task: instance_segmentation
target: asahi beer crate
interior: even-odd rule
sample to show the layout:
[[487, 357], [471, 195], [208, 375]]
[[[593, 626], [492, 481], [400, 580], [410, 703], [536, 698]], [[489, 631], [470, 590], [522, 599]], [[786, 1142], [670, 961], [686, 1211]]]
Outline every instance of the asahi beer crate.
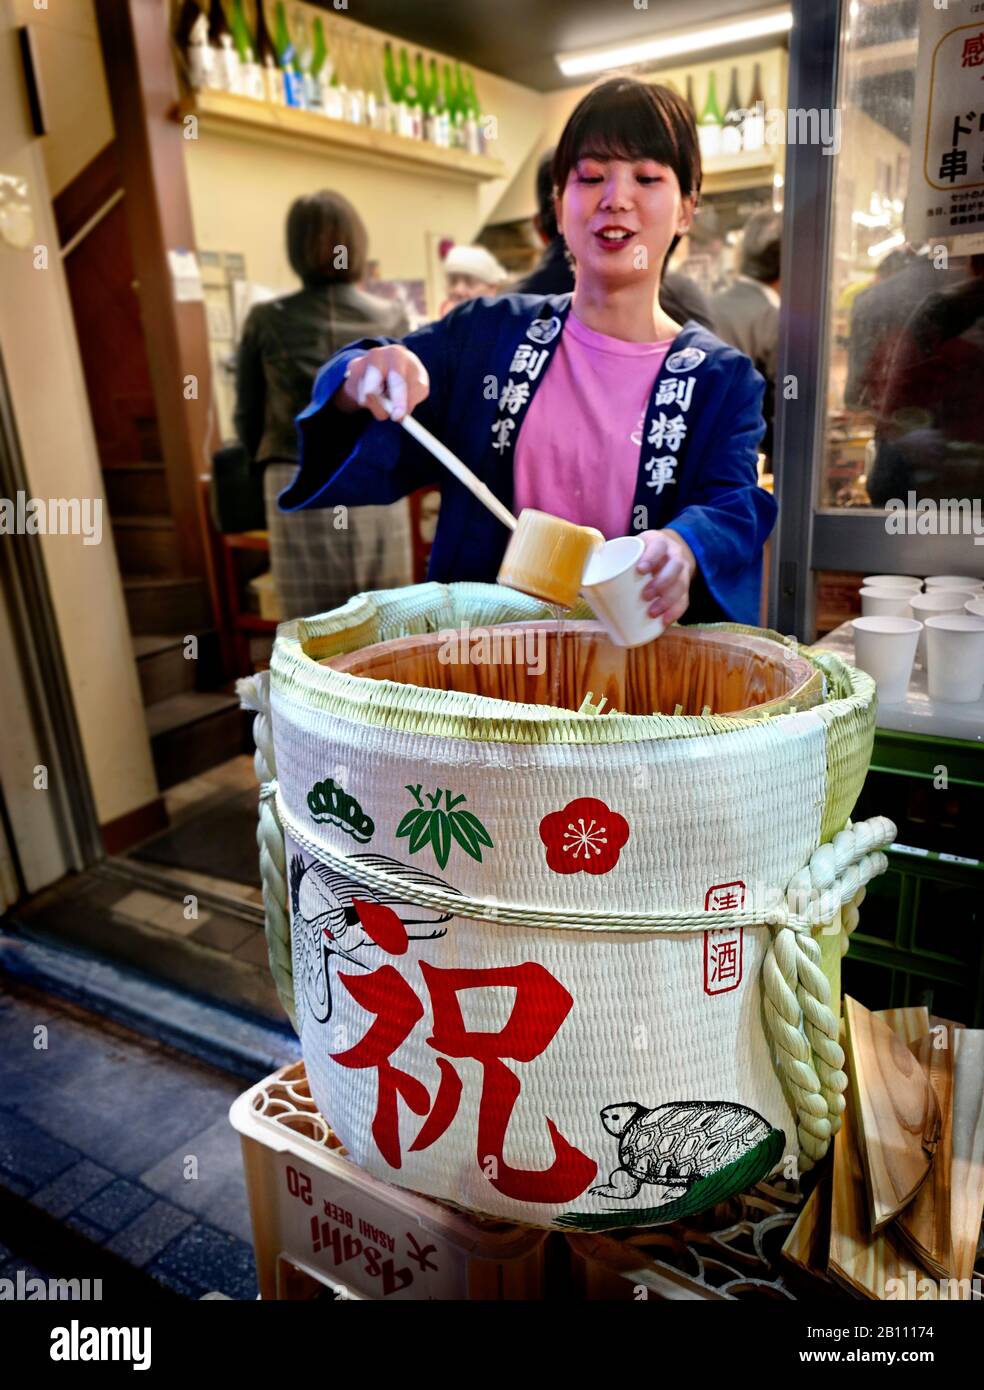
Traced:
[[371, 1177], [353, 1164], [312, 1101], [303, 1062], [282, 1069], [239, 1096], [230, 1109], [230, 1121], [241, 1136], [261, 1298], [268, 1300], [306, 1295], [323, 1285], [338, 1297], [384, 1300], [536, 1300], [543, 1297], [546, 1233], [508, 1223], [476, 1218]]

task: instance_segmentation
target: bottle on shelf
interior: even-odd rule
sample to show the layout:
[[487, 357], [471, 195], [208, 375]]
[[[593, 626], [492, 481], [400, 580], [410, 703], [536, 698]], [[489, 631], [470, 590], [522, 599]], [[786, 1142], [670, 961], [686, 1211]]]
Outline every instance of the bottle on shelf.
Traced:
[[211, 71], [211, 84], [214, 89], [237, 94], [240, 87], [240, 69], [239, 58], [221, 0], [211, 0], [209, 12], [209, 43], [213, 51]]
[[209, 24], [208, 17], [198, 0], [184, 0], [175, 33], [176, 41], [187, 62], [189, 83], [195, 91], [213, 86], [211, 72], [214, 60], [214, 53], [209, 41]]
[[233, 0], [231, 28], [240, 64], [240, 90], [242, 94], [256, 100], [265, 99], [262, 73], [257, 56], [253, 37], [250, 31], [243, 7], [243, 0]]
[[688, 73], [686, 79], [686, 102], [694, 116], [695, 122], [698, 116], [694, 92], [694, 85], [692, 75]]
[[256, 50], [262, 78], [264, 98], [273, 104], [282, 105], [285, 103], [283, 73], [278, 62], [277, 55], [266, 21], [263, 0], [256, 0], [257, 23], [256, 34]]
[[339, 81], [343, 91], [343, 118], [351, 124], [360, 125], [365, 123], [365, 94], [360, 81], [357, 42], [353, 31], [347, 28], [343, 31], [339, 26], [336, 37], [335, 44], [340, 71]]
[[383, 98], [375, 64], [370, 61], [369, 41], [360, 31], [356, 38], [357, 66], [359, 86], [363, 93], [363, 115], [365, 123], [372, 128], [378, 128], [378, 114], [380, 102]]
[[323, 23], [321, 16], [316, 16], [312, 25], [311, 52], [307, 70], [309, 106], [320, 114], [326, 114], [325, 94], [332, 74], [332, 67], [325, 39]]
[[761, 76], [761, 63], [754, 63], [754, 77], [744, 129], [744, 146], [746, 150], [754, 151], [762, 149], [765, 144], [765, 120], [766, 106]]
[[698, 134], [702, 156], [706, 158], [720, 155], [722, 148], [723, 120], [718, 102], [715, 72], [709, 74], [706, 100], [698, 125]]
[[283, 77], [285, 106], [303, 109], [304, 103], [304, 92], [302, 76], [298, 63], [297, 51], [291, 38], [286, 13], [284, 0], [277, 0], [275, 15], [275, 35], [274, 42]]
[[486, 154], [486, 140], [482, 109], [478, 99], [475, 87], [473, 70], [467, 70], [467, 88], [469, 105], [475, 125], [474, 153]]
[[743, 147], [743, 130], [745, 113], [742, 107], [739, 94], [737, 66], [732, 65], [729, 92], [725, 107], [721, 143], [722, 154], [729, 155], [739, 153]]
[[430, 61], [427, 91], [427, 138], [436, 145], [443, 148], [448, 148], [450, 144], [450, 119], [441, 85], [436, 59], [432, 57]]
[[401, 126], [399, 133], [408, 137], [415, 137], [416, 131], [414, 108], [416, 104], [417, 94], [411, 74], [407, 51], [404, 46], [400, 51], [399, 79], [401, 94]]
[[472, 153], [478, 153], [479, 146], [478, 124], [471, 103], [467, 86], [460, 64], [456, 62], [455, 66], [456, 84], [456, 100], [462, 115], [462, 147]]
[[464, 148], [463, 128], [464, 115], [459, 106], [455, 90], [450, 64], [446, 62], [443, 67], [444, 104], [448, 119], [449, 133], [449, 147], [454, 148]]
[[425, 139], [425, 105], [427, 98], [427, 82], [422, 52], [418, 51], [416, 55], [414, 70], [414, 82], [415, 100], [412, 107], [415, 139]]

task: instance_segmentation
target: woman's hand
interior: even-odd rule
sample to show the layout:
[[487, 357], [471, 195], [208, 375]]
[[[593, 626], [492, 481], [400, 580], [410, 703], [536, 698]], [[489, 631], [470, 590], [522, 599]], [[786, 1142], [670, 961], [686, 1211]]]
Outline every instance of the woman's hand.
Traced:
[[[416, 355], [400, 344], [375, 348], [350, 363], [344, 382], [333, 397], [334, 405], [347, 414], [363, 407], [368, 409], [377, 420], [391, 419], [399, 421], [429, 395], [429, 378], [425, 366]], [[384, 408], [380, 400], [386, 394], [395, 406], [391, 417]]]
[[662, 617], [666, 628], [679, 619], [688, 608], [690, 583], [697, 568], [696, 560], [690, 548], [682, 538], [670, 529], [645, 531], [641, 533], [645, 548], [637, 566], [639, 573], [650, 573], [652, 577], [643, 590], [643, 599], [651, 600], [648, 612], [651, 617]]

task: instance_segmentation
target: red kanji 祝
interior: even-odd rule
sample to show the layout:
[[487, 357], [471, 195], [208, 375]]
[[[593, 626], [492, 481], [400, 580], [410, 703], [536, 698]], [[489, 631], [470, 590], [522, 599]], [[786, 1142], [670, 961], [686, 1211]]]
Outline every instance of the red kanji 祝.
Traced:
[[[556, 1035], [574, 1003], [570, 993], [542, 966], [532, 961], [510, 967], [443, 969], [420, 961], [419, 966], [432, 1003], [433, 1031], [426, 1043], [436, 1052], [440, 1078], [433, 1101], [424, 1084], [392, 1063], [391, 1056], [407, 1039], [426, 1011], [409, 983], [394, 967], [386, 964], [367, 976], [339, 975], [339, 980], [356, 1002], [376, 1018], [358, 1044], [332, 1057], [343, 1067], [376, 1069], [379, 1093], [371, 1132], [381, 1154], [393, 1169], [402, 1166], [397, 1099], [398, 1095], [415, 1115], [426, 1117], [408, 1151], [421, 1152], [441, 1138], [457, 1115], [464, 1086], [449, 1058], [477, 1060], [484, 1071], [478, 1110], [477, 1161], [496, 1190], [514, 1199], [544, 1203], [572, 1201], [585, 1190], [597, 1174], [597, 1164], [567, 1141], [549, 1117], [543, 1118], [553, 1150], [553, 1162], [542, 1170], [516, 1168], [504, 1156], [507, 1131], [522, 1085], [506, 1061], [529, 1062], [543, 1053]], [[515, 995], [506, 1026], [496, 1033], [470, 1031], [464, 1023], [458, 994], [478, 989], [503, 989]], [[405, 929], [393, 909], [355, 901], [356, 913], [378, 943], [392, 955], [405, 952]]]

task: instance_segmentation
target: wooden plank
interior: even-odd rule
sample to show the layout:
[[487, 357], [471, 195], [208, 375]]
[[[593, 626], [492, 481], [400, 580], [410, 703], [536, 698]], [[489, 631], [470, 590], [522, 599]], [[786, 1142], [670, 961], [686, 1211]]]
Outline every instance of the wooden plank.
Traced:
[[856, 1119], [853, 1106], [848, 1104], [842, 1117], [842, 1125], [834, 1140], [834, 1151], [828, 1273], [838, 1284], [861, 1297], [877, 1299], [920, 1296], [932, 1301], [940, 1296], [935, 1282], [927, 1279], [914, 1261], [896, 1248], [886, 1233], [872, 1234], [867, 1230], [867, 1205], [863, 1167], [856, 1139]]
[[929, 1175], [912, 1202], [897, 1218], [895, 1227], [899, 1236], [913, 1255], [931, 1271], [941, 1277], [949, 1276], [952, 1268], [950, 1200], [955, 1029], [940, 1023], [937, 1030], [910, 1044], [910, 1049], [924, 1067], [939, 1104], [941, 1123], [940, 1139], [935, 1151]]
[[917, 1041], [930, 1031], [930, 1017], [926, 1006], [911, 1006], [902, 1008], [887, 1009], [874, 1012], [875, 1016], [883, 1021], [907, 1044]]
[[805, 1273], [826, 1279], [830, 1241], [831, 1207], [831, 1173], [827, 1172], [819, 1181], [804, 1205], [782, 1248], [782, 1255], [790, 1263]]
[[984, 1030], [959, 1029], [955, 1032], [951, 1181], [951, 1225], [953, 1274], [959, 1279], [971, 1280], [984, 1207]]
[[936, 1096], [922, 1067], [894, 1031], [850, 996], [844, 998], [848, 1061], [851, 1073], [851, 1093], [855, 1112], [857, 1141], [861, 1157], [867, 1193], [870, 1231], [881, 1231], [912, 1200], [929, 1171], [940, 1130], [940, 1111]]

